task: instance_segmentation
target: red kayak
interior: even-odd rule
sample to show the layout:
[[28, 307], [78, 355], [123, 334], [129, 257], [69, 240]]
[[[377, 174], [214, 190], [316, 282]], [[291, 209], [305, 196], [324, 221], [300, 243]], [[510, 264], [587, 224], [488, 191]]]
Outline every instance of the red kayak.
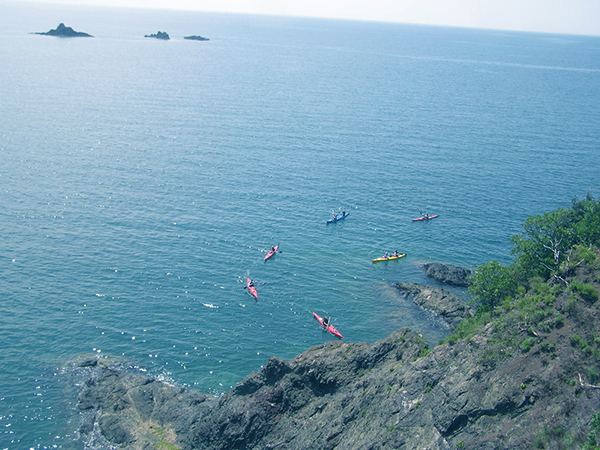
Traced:
[[413, 223], [415, 221], [424, 221], [434, 219], [440, 216], [438, 215], [434, 215], [432, 216], [427, 215], [414, 219], [412, 219]]
[[254, 298], [258, 299], [258, 295], [257, 290], [252, 281], [248, 276], [247, 279], [247, 287], [249, 291]]
[[271, 247], [273, 248], [268, 252], [264, 258], [265, 262], [267, 260], [276, 254], [278, 250], [279, 246], [279, 244], [278, 243], [275, 247]]
[[344, 337], [342, 335], [332, 324], [324, 325], [324, 319], [318, 315], [314, 312], [313, 313], [313, 314], [316, 320], [328, 331], [340, 339]]

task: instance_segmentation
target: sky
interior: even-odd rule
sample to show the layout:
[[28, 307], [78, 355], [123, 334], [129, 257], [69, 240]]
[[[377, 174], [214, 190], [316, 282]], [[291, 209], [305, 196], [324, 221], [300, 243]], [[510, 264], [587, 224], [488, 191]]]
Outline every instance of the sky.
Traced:
[[35, 0], [41, 3], [53, 3], [188, 10], [314, 17], [437, 25], [567, 34], [600, 35], [600, 0]]

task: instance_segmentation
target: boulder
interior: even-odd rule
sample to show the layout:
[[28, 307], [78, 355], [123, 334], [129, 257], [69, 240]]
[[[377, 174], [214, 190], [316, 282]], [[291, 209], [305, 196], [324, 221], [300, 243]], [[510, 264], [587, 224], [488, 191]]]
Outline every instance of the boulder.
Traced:
[[427, 276], [445, 284], [461, 287], [468, 287], [471, 283], [468, 278], [471, 273], [471, 271], [462, 267], [448, 266], [438, 263], [424, 264], [424, 266]]

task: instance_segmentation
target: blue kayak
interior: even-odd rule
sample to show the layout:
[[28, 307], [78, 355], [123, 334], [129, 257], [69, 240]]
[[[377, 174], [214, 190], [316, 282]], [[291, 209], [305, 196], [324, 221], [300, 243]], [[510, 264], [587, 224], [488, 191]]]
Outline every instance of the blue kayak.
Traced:
[[338, 216], [329, 220], [327, 220], [327, 223], [331, 223], [339, 221], [345, 218], [350, 214], [348, 213], [343, 214], [345, 215]]

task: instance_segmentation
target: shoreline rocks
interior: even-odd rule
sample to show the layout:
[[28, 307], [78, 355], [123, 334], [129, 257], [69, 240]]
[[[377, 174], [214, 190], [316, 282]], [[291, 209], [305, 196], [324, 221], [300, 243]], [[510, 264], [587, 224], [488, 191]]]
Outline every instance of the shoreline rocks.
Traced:
[[403, 297], [409, 299], [418, 306], [424, 309], [435, 313], [441, 316], [449, 325], [453, 329], [465, 318], [472, 317], [474, 313], [468, 305], [459, 297], [443, 289], [425, 285], [409, 282], [396, 283], [395, 286]]
[[568, 337], [572, 330], [571, 323], [547, 336], [553, 346], [552, 354], [539, 349], [496, 356], [492, 370], [480, 362], [491, 358], [488, 347], [493, 337], [493, 325], [489, 325], [471, 338], [443, 344], [429, 350], [421, 337], [407, 329], [399, 330], [374, 344], [333, 341], [312, 347], [292, 360], [270, 358], [262, 369], [249, 375], [232, 390], [218, 398], [156, 381], [135, 370], [101, 361], [87, 367], [91, 372], [79, 396], [78, 407], [83, 418], [78, 432], [85, 448], [118, 448], [123, 449], [168, 448], [184, 450], [284, 449], [288, 450], [337, 449], [360, 449], [447, 450], [455, 448], [485, 449], [498, 448], [510, 449], [535, 448], [540, 435], [548, 440], [548, 448], [559, 448], [560, 435], [547, 435], [547, 429], [560, 429], [585, 437], [591, 415], [597, 412], [600, 401], [600, 389], [587, 388], [581, 383], [565, 383], [587, 369], [594, 357], [575, 352]]
[[[587, 300], [568, 287], [554, 290], [553, 297], [540, 300], [536, 289], [515, 300], [514, 309], [499, 310], [491, 322], [478, 321], [478, 328], [447, 340], [431, 349], [423, 338], [405, 327], [372, 344], [332, 341], [312, 347], [289, 361], [271, 357], [263, 368], [246, 376], [235, 388], [218, 398], [147, 378], [139, 369], [95, 357], [75, 365], [73, 371], [82, 374], [73, 384], [80, 387], [77, 406], [82, 420], [78, 432], [84, 448], [212, 450], [261, 449], [311, 450], [318, 449], [444, 450], [467, 448], [473, 450], [583, 447], [600, 404], [597, 331], [600, 327], [600, 302]], [[442, 289], [410, 283], [397, 283], [397, 289], [415, 302], [454, 321], [461, 314], [468, 317], [472, 313], [459, 298]], [[588, 281], [589, 288], [600, 293], [600, 271], [595, 262], [577, 268], [577, 278]], [[533, 324], [518, 303], [537, 301], [539, 309], [548, 313]]]
[[462, 267], [448, 266], [438, 263], [430, 263], [424, 265], [426, 277], [427, 276], [445, 284], [460, 287], [467, 287], [471, 285], [469, 278], [471, 271]]

